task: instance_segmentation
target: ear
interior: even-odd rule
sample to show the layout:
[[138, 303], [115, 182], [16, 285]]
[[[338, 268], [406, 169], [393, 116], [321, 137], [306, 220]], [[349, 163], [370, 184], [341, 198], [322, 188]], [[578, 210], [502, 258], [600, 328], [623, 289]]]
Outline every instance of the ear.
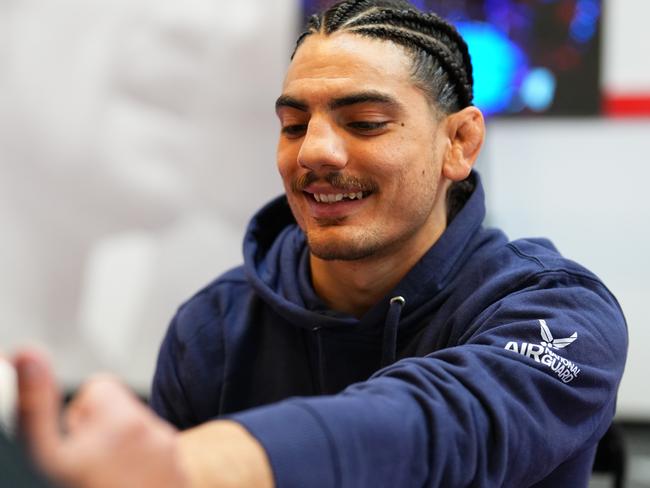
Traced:
[[469, 175], [481, 149], [485, 136], [485, 124], [483, 116], [480, 110], [473, 106], [469, 106], [460, 111], [447, 116], [446, 123], [448, 142], [443, 162], [442, 172], [445, 177], [453, 181], [461, 181]]

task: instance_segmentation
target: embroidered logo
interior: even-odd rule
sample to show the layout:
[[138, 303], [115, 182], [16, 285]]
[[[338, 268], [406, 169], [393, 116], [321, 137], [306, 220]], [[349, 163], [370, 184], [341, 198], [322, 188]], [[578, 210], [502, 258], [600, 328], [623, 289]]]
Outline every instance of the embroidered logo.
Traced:
[[540, 318], [539, 322], [541, 327], [541, 335], [543, 340], [541, 343], [542, 346], [551, 348], [556, 349], [564, 348], [569, 345], [576, 340], [577, 336], [577, 332], [575, 332], [570, 336], [566, 338], [554, 339], [552, 334], [546, 323], [546, 321]]
[[525, 342], [521, 343], [511, 341], [506, 344], [505, 349], [521, 354], [547, 366], [557, 375], [559, 379], [565, 383], [569, 383], [577, 377], [581, 370], [572, 362], [556, 353], [555, 350], [564, 349], [575, 341], [578, 336], [577, 331], [565, 338], [554, 338], [545, 320], [539, 318], [541, 336], [542, 340], [540, 344], [533, 344]]

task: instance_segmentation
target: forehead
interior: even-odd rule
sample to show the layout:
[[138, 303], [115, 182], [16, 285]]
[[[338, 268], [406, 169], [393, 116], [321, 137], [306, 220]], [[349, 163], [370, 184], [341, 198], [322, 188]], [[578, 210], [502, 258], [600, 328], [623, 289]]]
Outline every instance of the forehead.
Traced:
[[305, 96], [339, 96], [351, 90], [370, 90], [381, 91], [398, 96], [410, 91], [419, 91], [411, 79], [412, 61], [403, 47], [394, 43], [350, 33], [336, 33], [328, 36], [313, 34], [307, 37], [297, 51], [288, 69], [283, 86], [283, 92], [288, 95]]

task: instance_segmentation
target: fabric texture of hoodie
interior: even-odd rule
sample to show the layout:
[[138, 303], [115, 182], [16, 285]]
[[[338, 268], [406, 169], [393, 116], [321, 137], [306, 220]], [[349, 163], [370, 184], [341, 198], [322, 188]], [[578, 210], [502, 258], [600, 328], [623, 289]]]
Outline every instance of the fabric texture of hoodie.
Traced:
[[183, 305], [172, 321], [160, 351], [151, 398], [153, 409], [176, 426], [184, 429], [221, 416], [240, 422], [266, 449], [278, 488], [443, 487], [483, 486], [488, 487], [587, 487], [597, 443], [612, 422], [618, 385], [623, 372], [627, 348], [626, 322], [615, 298], [594, 274], [560, 255], [547, 239], [508, 240], [500, 230], [484, 228], [484, 193], [477, 173], [472, 174], [475, 190], [440, 238], [391, 292], [359, 318], [328, 309], [312, 287], [305, 236], [297, 226], [284, 196], [269, 203], [251, 221], [244, 242], [244, 265], [222, 275]]

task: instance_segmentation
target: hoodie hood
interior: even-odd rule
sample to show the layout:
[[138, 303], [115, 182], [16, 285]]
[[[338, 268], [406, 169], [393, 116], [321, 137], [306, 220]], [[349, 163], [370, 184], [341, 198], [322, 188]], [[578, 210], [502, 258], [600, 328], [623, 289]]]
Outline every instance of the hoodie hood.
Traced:
[[476, 245], [470, 245], [480, 228], [485, 215], [484, 194], [478, 173], [472, 172], [469, 178], [474, 185], [474, 190], [463, 207], [438, 240], [390, 293], [369, 310], [360, 319], [347, 314], [329, 310], [312, 288], [309, 261], [309, 252], [305, 236], [296, 223], [285, 196], [278, 197], [262, 208], [251, 220], [244, 239], [244, 266], [247, 278], [258, 294], [281, 316], [296, 326], [310, 329], [349, 326], [364, 328], [382, 327], [389, 310], [391, 299], [398, 296], [403, 297], [401, 320], [403, 326], [416, 311], [450, 280]]

